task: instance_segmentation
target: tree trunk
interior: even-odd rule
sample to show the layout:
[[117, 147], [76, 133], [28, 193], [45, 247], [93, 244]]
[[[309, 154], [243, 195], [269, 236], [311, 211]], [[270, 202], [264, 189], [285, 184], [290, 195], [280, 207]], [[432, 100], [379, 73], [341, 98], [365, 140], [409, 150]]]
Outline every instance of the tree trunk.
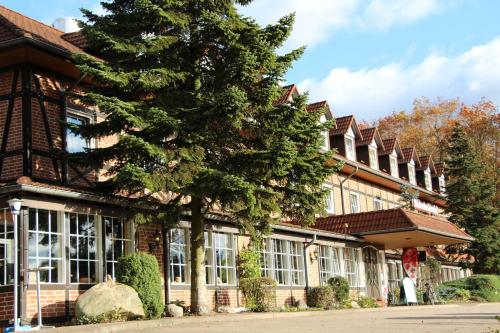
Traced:
[[204, 231], [205, 223], [202, 208], [202, 202], [201, 198], [193, 197], [191, 203], [192, 216], [191, 229], [191, 307], [191, 311], [193, 314], [200, 315], [207, 314], [209, 310], [207, 301], [206, 288], [205, 259], [205, 250]]

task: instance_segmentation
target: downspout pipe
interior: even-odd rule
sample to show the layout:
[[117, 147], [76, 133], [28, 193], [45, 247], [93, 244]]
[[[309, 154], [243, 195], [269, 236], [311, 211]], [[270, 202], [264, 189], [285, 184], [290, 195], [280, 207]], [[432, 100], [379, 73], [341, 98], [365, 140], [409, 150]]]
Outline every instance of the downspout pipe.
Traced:
[[312, 240], [305, 244], [304, 249], [304, 264], [305, 278], [306, 290], [310, 289], [309, 288], [309, 279], [308, 272], [307, 253], [307, 249], [316, 242], [317, 238], [317, 234], [313, 234], [313, 236]]
[[[345, 213], [345, 207], [344, 190], [344, 186], [343, 188], [344, 183], [350, 179], [358, 172], [359, 168], [360, 167], [356, 165], [355, 168], [347, 177], [340, 181], [340, 187], [341, 201], [342, 215], [346, 214]], [[340, 177], [337, 176], [339, 180], [340, 180]]]

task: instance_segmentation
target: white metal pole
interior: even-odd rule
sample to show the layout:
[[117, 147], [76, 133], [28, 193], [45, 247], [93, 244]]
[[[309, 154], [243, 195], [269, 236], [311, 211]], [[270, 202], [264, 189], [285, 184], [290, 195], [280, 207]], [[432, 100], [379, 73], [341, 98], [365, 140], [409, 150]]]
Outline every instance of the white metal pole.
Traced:
[[36, 272], [37, 282], [37, 307], [38, 317], [37, 319], [39, 328], [42, 328], [42, 316], [41, 309], [40, 290], [40, 272], [39, 268]]
[[14, 295], [13, 299], [14, 305], [14, 332], [18, 331], [18, 214], [13, 214], [14, 230]]

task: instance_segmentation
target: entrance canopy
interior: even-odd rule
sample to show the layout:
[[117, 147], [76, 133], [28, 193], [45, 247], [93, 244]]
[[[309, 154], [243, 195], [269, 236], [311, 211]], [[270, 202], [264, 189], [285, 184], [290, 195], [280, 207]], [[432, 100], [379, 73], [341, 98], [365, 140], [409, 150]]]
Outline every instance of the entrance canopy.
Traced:
[[386, 249], [395, 249], [411, 247], [441, 245], [445, 245], [470, 242], [475, 239], [446, 219], [441, 217], [427, 215], [409, 210], [400, 208], [384, 210], [362, 213], [350, 214], [320, 218], [316, 220], [315, 228], [336, 232], [360, 236], [367, 242], [383, 246]]

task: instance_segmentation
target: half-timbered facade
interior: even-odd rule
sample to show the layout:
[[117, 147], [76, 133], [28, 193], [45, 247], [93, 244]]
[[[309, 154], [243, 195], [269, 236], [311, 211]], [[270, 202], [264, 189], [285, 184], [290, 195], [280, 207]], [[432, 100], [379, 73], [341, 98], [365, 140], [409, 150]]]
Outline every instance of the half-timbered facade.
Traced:
[[[103, 197], [92, 188], [102, 171], [78, 168], [65, 158], [65, 152], [77, 152], [86, 147], [101, 147], [113, 143], [113, 137], [87, 142], [67, 129], [66, 123], [100, 122], [103, 116], [96, 110], [83, 107], [74, 96], [92, 82], [80, 74], [72, 62], [72, 53], [83, 52], [84, 40], [78, 33], [66, 33], [0, 6], [0, 204], [0, 322], [5, 324], [12, 316], [13, 252], [18, 251], [20, 259], [20, 317], [27, 322], [37, 315], [34, 277], [27, 268], [51, 267], [42, 274], [42, 315], [59, 321], [72, 318], [75, 299], [83, 292], [109, 275], [113, 277], [117, 258], [133, 251], [146, 251], [156, 256], [162, 273], [166, 302], [180, 300], [189, 304], [189, 219], [181, 220], [177, 228], [168, 231], [159, 225], [136, 226], [125, 218], [128, 207], [124, 202]], [[310, 228], [301, 228], [293, 224], [284, 223], [274, 226], [274, 233], [267, 238], [262, 255], [262, 274], [278, 281], [277, 305], [290, 304], [306, 297], [307, 288], [325, 283], [330, 276], [341, 275], [347, 278], [354, 292], [385, 300], [389, 284], [398, 282], [397, 256], [386, 251], [407, 246], [431, 246], [453, 242], [468, 242], [471, 238], [457, 229], [437, 230], [433, 224], [450, 225], [447, 221], [428, 214], [414, 213], [415, 224], [404, 231], [416, 240], [404, 243], [386, 233], [399, 224], [398, 219], [385, 216], [388, 228], [370, 236], [363, 230], [355, 229], [358, 214], [368, 214], [382, 210], [399, 211], [402, 184], [409, 184], [418, 189], [421, 210], [429, 205], [438, 216], [446, 202], [442, 194], [444, 186], [443, 166], [434, 165], [431, 159], [419, 159], [415, 149], [400, 148], [396, 139], [383, 140], [377, 129], [359, 130], [353, 115], [336, 119], [336, 127], [326, 134], [324, 149], [336, 149], [335, 162], [344, 164], [341, 173], [330, 177], [324, 182], [327, 193], [325, 205], [328, 216], [349, 216], [350, 227], [336, 228], [320, 223]], [[217, 305], [242, 306], [245, 302], [238, 288], [237, 256], [240, 250], [248, 245], [249, 237], [241, 233], [230, 219], [211, 214], [205, 235], [208, 296], [214, 309]], [[13, 249], [13, 222], [6, 201], [15, 197], [23, 199], [19, 227], [20, 247]], [[284, 95], [276, 103], [287, 103], [299, 93], [295, 85], [284, 87]], [[334, 118], [326, 102], [309, 104], [308, 109], [326, 109], [322, 121]], [[429, 220], [424, 228], [418, 224], [422, 216]], [[423, 172], [423, 188], [418, 184], [422, 182], [418, 172]]]

